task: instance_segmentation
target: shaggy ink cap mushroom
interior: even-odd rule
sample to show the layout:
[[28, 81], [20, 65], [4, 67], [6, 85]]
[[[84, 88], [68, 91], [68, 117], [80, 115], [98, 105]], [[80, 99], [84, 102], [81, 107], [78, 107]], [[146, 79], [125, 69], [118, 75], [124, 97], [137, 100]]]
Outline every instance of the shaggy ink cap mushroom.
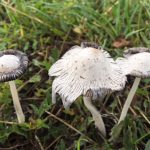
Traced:
[[96, 125], [105, 137], [106, 134], [105, 127], [101, 116], [94, 106], [92, 105], [91, 100], [100, 99], [104, 97], [109, 91], [118, 91], [124, 88], [126, 79], [126, 76], [122, 72], [120, 68], [107, 52], [101, 48], [96, 44], [86, 42], [81, 44], [81, 46], [74, 46], [67, 52], [62, 56], [62, 58], [55, 62], [51, 67], [49, 71], [49, 76], [56, 76], [52, 84], [52, 102], [55, 103], [56, 101], [56, 93], [60, 95], [65, 108], [70, 106], [79, 96], [83, 95], [83, 99], [86, 106], [91, 112]]
[[9, 81], [10, 88], [12, 96], [13, 102], [15, 109], [18, 120], [19, 123], [23, 123], [25, 121], [25, 117], [22, 110], [19, 100], [18, 94], [15, 83], [16, 82], [12, 81], [16, 79], [24, 73], [27, 67], [28, 63], [28, 59], [26, 55], [24, 53], [17, 50], [9, 50], [1, 52], [0, 53], [0, 82], [4, 82]]
[[129, 75], [137, 77], [144, 78], [150, 77], [150, 50], [149, 48], [141, 47], [134, 47], [136, 48], [131, 48], [126, 50], [124, 53], [124, 58], [118, 58], [116, 61], [118, 65], [122, 68], [122, 72], [126, 75]]
[[6, 51], [0, 52], [0, 82], [4, 82], [14, 80], [16, 79], [24, 73], [27, 67], [28, 63], [28, 59], [26, 55], [24, 53], [17, 50], [8, 50]]
[[142, 78], [146, 78], [150, 77], [150, 61], [149, 63], [150, 57], [150, 50], [149, 48], [141, 47], [133, 47], [135, 48], [130, 48], [125, 51], [124, 54], [124, 58], [118, 58], [116, 61], [118, 65], [119, 65], [121, 69], [122, 67], [122, 71], [124, 75], [129, 75], [134, 76], [136, 77], [132, 87], [129, 93], [125, 103], [123, 107], [123, 109], [120, 118], [118, 122], [119, 123], [123, 120], [125, 119], [127, 112], [131, 104], [133, 98], [135, 94], [141, 79]]
[[63, 103], [64, 106], [67, 107], [71, 105], [80, 95], [86, 95], [89, 90], [92, 92], [92, 100], [96, 99], [100, 97], [105, 93], [105, 94], [109, 91], [114, 91], [123, 89], [125, 84], [126, 78], [122, 73], [121, 69], [118, 66], [108, 53], [102, 49], [96, 49], [99, 47], [92, 47], [86, 44], [82, 43], [81, 46], [76, 46], [72, 47], [69, 51], [64, 54], [62, 58], [55, 62], [51, 67], [49, 71], [49, 76], [54, 76], [56, 77], [53, 82], [52, 87], [53, 95], [52, 100], [55, 104], [56, 100], [56, 93], [57, 93], [61, 96]]

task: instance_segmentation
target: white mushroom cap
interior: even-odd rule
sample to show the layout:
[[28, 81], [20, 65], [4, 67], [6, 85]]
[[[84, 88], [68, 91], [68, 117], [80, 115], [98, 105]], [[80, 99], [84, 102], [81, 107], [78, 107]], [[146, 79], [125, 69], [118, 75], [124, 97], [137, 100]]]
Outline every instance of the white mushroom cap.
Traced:
[[0, 82], [4, 82], [16, 79], [17, 78], [21, 75], [23, 74], [26, 69], [28, 64], [28, 60], [27, 56], [23, 53], [19, 51], [15, 50], [8, 50], [6, 51], [0, 52]]
[[124, 89], [126, 78], [122, 73], [121, 69], [119, 67], [106, 51], [105, 51], [101, 49], [96, 49], [99, 47], [97, 46], [91, 46], [86, 44], [82, 44], [82, 47], [78, 46], [76, 46], [69, 50], [62, 58], [52, 65], [52, 66], [49, 71], [49, 76], [56, 76], [56, 77], [53, 82], [52, 87], [52, 100], [55, 104], [56, 100], [56, 93], [57, 93], [61, 96], [63, 103], [64, 107], [68, 107], [69, 106], [81, 95], [86, 95], [90, 94], [92, 95], [92, 99], [95, 99], [102, 96], [107, 94], [107, 92], [111, 90], [112, 91]]
[[150, 49], [146, 48], [139, 47], [141, 48], [131, 48], [125, 51], [124, 56], [124, 58], [119, 58], [116, 60], [117, 64], [121, 67], [124, 74], [127, 75], [132, 75], [138, 77], [150, 77]]

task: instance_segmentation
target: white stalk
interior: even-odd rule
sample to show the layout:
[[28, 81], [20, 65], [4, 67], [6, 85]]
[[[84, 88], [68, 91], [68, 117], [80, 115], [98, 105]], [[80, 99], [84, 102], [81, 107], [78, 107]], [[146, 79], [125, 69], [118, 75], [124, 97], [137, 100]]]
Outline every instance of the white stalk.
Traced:
[[126, 116], [129, 108], [131, 104], [133, 98], [135, 94], [141, 79], [142, 78], [136, 77], [133, 84], [131, 89], [126, 100], [122, 110], [121, 115], [119, 119], [118, 124], [125, 119]]
[[92, 103], [91, 101], [91, 97], [89, 97], [83, 96], [83, 100], [85, 105], [90, 112], [91, 112], [94, 122], [95, 120], [95, 125], [98, 129], [103, 135], [104, 136], [106, 136], [106, 131], [104, 123], [100, 113], [95, 107]]
[[25, 121], [25, 117], [22, 110], [19, 99], [18, 94], [15, 83], [14, 81], [9, 81], [10, 88], [12, 96], [13, 102], [15, 109], [19, 124], [20, 123], [24, 123]]

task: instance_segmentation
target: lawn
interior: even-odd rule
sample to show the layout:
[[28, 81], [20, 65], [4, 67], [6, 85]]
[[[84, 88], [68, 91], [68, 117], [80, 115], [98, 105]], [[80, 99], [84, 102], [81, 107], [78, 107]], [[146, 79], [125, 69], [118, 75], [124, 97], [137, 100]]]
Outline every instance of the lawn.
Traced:
[[52, 81], [48, 76], [48, 71], [52, 64], [57, 60], [71, 47], [75, 45], [80, 45], [82, 41], [95, 42], [101, 46], [112, 55], [114, 59], [122, 55], [123, 51], [129, 47], [150, 47], [150, 9], [149, 0], [84, 0], [0, 0], [0, 51], [8, 49], [17, 49], [27, 54], [29, 61], [29, 65], [26, 73], [16, 80], [17, 87], [21, 103], [26, 120], [24, 124], [18, 124], [8, 83], [0, 83], [0, 150], [61, 150], [150, 150], [150, 79], [143, 79], [134, 97], [132, 104], [125, 120], [118, 126], [117, 123], [121, 113], [123, 105], [133, 84], [134, 78], [129, 76], [126, 88], [122, 91], [111, 94], [104, 99], [104, 103], [95, 103], [97, 109], [101, 111], [106, 126], [107, 134], [106, 138], [102, 137], [98, 130], [95, 126], [91, 115], [84, 105], [81, 97], [72, 104], [69, 110], [64, 109], [59, 96], [57, 104], [53, 105], [51, 101], [51, 87]]

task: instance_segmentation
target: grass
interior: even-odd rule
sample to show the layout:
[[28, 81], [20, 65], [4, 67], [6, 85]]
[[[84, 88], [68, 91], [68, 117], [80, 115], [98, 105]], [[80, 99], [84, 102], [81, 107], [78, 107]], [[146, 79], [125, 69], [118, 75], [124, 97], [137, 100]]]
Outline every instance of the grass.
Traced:
[[70, 110], [64, 110], [60, 100], [57, 105], [52, 105], [51, 100], [51, 82], [48, 78], [47, 72], [50, 66], [69, 48], [74, 45], [79, 44], [83, 41], [88, 41], [95, 42], [101, 45], [115, 57], [120, 56], [125, 47], [130, 47], [141, 46], [150, 47], [150, 11], [149, 0], [113, 0], [109, 1], [101, 0], [92, 1], [80, 0], [38, 0], [2, 0], [0, 3], [0, 50], [11, 49], [18, 49], [27, 53], [30, 61], [28, 70], [21, 78], [16, 81], [22, 105], [26, 118], [26, 123], [18, 125], [10, 95], [8, 83], [0, 83], [0, 149], [8, 148], [11, 149], [42, 149], [46, 150], [51, 149], [61, 150], [66, 149], [70, 150], [75, 149], [79, 150], [84, 149], [96, 150], [100, 149], [111, 150], [149, 150], [150, 140], [150, 100], [149, 87], [150, 79], [143, 80], [134, 98], [131, 108], [125, 121], [119, 127], [115, 125], [121, 113], [122, 107], [134, 80], [130, 76], [126, 88], [123, 92], [112, 94], [102, 108], [100, 104], [97, 104], [97, 108], [101, 110], [107, 129], [107, 138], [103, 139], [95, 128], [90, 114], [83, 105], [81, 98], [72, 105]]

